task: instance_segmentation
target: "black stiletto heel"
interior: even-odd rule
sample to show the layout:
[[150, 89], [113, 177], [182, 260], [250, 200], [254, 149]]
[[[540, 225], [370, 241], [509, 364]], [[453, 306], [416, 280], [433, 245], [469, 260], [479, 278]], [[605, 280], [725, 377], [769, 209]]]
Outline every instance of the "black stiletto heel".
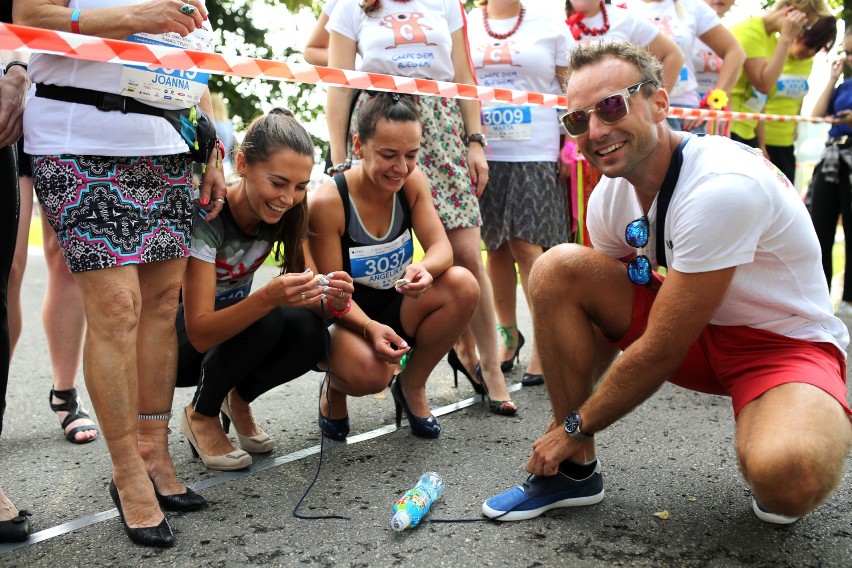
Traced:
[[461, 372], [466, 377], [477, 394], [484, 395], [485, 393], [484, 383], [480, 383], [475, 381], [460, 360], [454, 349], [452, 349], [448, 352], [447, 361], [450, 367], [453, 369], [455, 382], [455, 387], [458, 388], [458, 373]]
[[117, 488], [112, 479], [109, 486], [109, 492], [119, 514], [120, 519], [131, 541], [138, 545], [157, 547], [169, 547], [173, 545], [175, 541], [175, 537], [166, 519], [154, 527], [145, 527], [133, 528], [129, 527], [123, 513], [123, 511]]
[[508, 349], [515, 349], [513, 355], [508, 359], [501, 362], [501, 370], [505, 373], [511, 371], [516, 363], [519, 363], [519, 357], [521, 349], [525, 343], [525, 339], [522, 333], [518, 329], [518, 336], [516, 340], [512, 335], [510, 330], [517, 329], [517, 324], [512, 325], [507, 327], [498, 325], [498, 330], [502, 336], [504, 343]]
[[399, 380], [398, 375], [393, 378], [390, 389], [395, 402], [396, 414], [396, 425], [400, 428], [402, 412], [404, 411], [408, 420], [411, 431], [415, 436], [426, 438], [437, 438], [441, 431], [441, 426], [432, 414], [427, 418], [420, 418], [412, 413], [404, 397]]

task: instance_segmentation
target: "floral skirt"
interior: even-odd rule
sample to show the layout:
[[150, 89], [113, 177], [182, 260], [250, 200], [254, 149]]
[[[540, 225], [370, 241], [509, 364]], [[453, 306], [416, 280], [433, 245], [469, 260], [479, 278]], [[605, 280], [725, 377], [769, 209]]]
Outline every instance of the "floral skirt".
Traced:
[[568, 241], [567, 186], [559, 180], [555, 162], [503, 162], [489, 161], [489, 182], [481, 198], [481, 205], [483, 217], [482, 236], [488, 250], [495, 250], [511, 239], [517, 239], [546, 248], [552, 247]]
[[191, 167], [186, 154], [145, 157], [116, 157], [73, 155], [33, 156], [33, 180], [35, 192], [50, 224], [56, 233], [68, 267], [73, 272], [77, 272], [188, 257], [192, 226]]
[[[467, 148], [463, 142], [464, 126], [457, 100], [431, 96], [416, 96], [421, 117], [422, 132], [419, 165], [429, 179], [433, 203], [446, 230], [481, 226], [482, 222], [478, 199], [468, 171], [467, 158]], [[348, 155], [352, 156], [351, 142], [360, 108], [370, 95], [365, 91], [361, 91], [350, 121]]]

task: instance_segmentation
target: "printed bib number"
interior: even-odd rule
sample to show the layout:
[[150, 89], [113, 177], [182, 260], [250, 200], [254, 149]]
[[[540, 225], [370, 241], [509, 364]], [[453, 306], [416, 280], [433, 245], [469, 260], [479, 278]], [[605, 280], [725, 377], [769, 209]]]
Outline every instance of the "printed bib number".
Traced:
[[[142, 100], [161, 102], [165, 101], [177, 103], [186, 108], [199, 103], [209, 81], [209, 74], [195, 71], [186, 71], [145, 66], [123, 65], [120, 87], [120, 94]], [[185, 38], [175, 33], [155, 34], [140, 33], [129, 36], [126, 40], [151, 45], [157, 45], [204, 51], [208, 51], [212, 48], [213, 38], [212, 31], [205, 27], [195, 31]]]
[[410, 232], [406, 231], [396, 239], [388, 243], [378, 245], [353, 247], [349, 249], [351, 272], [354, 281], [374, 289], [385, 290], [393, 288], [393, 283], [404, 275], [406, 267], [411, 263], [413, 256], [413, 245]]
[[484, 124], [487, 128], [488, 136], [493, 140], [527, 140], [532, 138], [531, 113], [529, 106], [503, 107], [487, 107], [483, 109]]
[[798, 100], [802, 100], [807, 95], [809, 88], [807, 77], [795, 75], [781, 75], [776, 84], [777, 90], [776, 95], [782, 97]]
[[250, 293], [252, 285], [251, 280], [247, 283], [238, 287], [229, 289], [217, 294], [216, 299], [217, 302], [234, 299], [239, 299], [247, 297]]

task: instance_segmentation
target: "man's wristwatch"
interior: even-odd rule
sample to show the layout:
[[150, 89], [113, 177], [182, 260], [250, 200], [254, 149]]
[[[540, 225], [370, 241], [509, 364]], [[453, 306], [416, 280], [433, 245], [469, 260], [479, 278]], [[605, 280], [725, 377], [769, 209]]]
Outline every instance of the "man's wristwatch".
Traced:
[[568, 414], [564, 422], [564, 429], [568, 436], [577, 441], [585, 441], [593, 438], [593, 434], [589, 435], [583, 434], [581, 430], [581, 416], [575, 411]]
[[465, 145], [469, 146], [471, 142], [475, 142], [480, 144], [483, 148], [487, 147], [487, 140], [484, 134], [471, 134], [464, 137], [464, 141]]

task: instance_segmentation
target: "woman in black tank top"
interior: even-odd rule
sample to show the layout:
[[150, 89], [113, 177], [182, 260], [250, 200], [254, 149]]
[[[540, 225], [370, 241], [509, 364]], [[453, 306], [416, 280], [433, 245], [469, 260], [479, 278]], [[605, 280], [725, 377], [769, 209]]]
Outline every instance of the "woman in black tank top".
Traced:
[[[310, 198], [310, 248], [320, 272], [347, 271], [356, 282], [351, 310], [332, 325], [332, 347], [328, 370], [329, 383], [321, 392], [319, 428], [331, 438], [345, 439], [349, 431], [346, 396], [361, 396], [382, 391], [393, 378], [391, 389], [396, 405], [397, 426], [404, 410], [414, 435], [430, 438], [437, 437], [442, 429], [430, 411], [425, 389], [429, 375], [466, 326], [478, 302], [479, 290], [473, 275], [464, 268], [452, 266], [452, 249], [432, 202], [428, 180], [416, 165], [422, 132], [415, 102], [405, 95], [382, 93], [374, 95], [362, 108], [354, 141], [355, 155], [363, 162], [318, 189]], [[419, 262], [413, 262], [412, 228], [426, 254]], [[411, 352], [404, 370], [395, 377], [401, 357]]]

